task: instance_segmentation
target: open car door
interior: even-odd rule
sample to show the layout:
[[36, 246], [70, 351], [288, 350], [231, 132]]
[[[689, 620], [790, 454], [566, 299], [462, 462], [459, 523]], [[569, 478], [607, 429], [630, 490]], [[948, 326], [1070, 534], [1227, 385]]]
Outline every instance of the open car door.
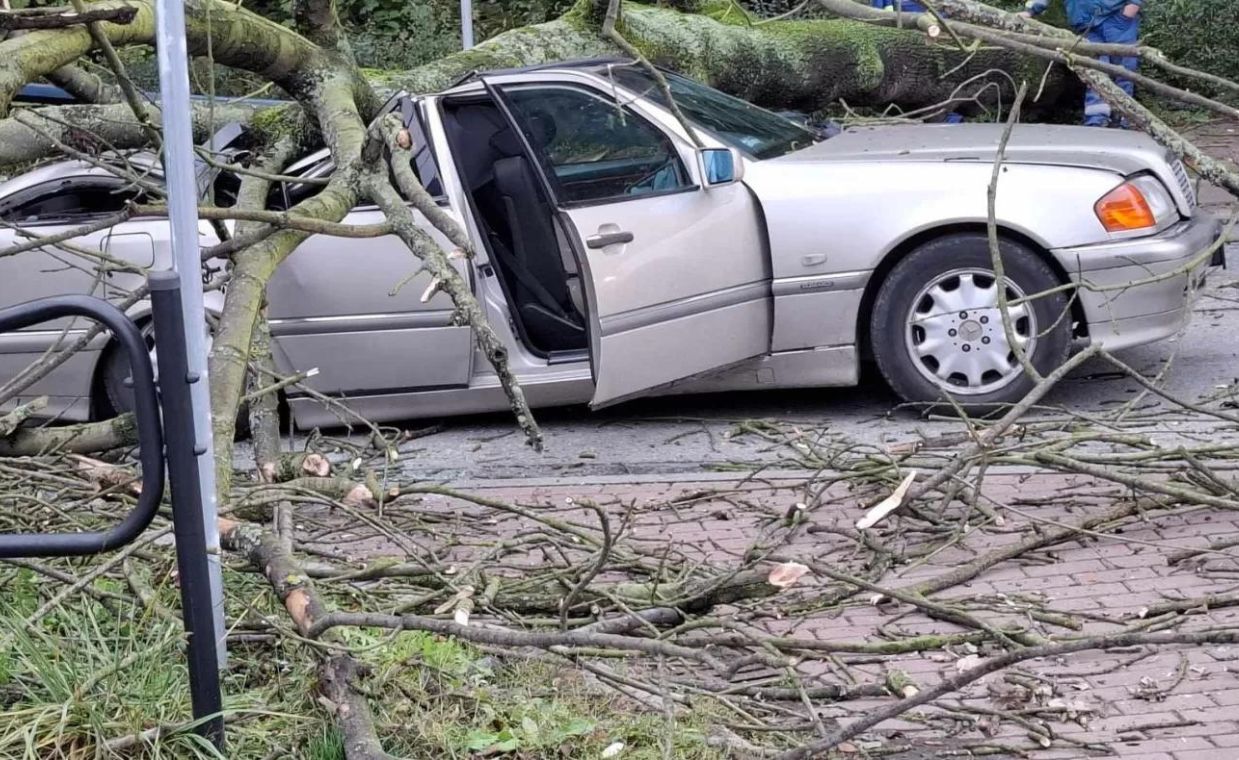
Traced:
[[[769, 352], [771, 331], [771, 303], [768, 259], [758, 208], [748, 189], [736, 181], [741, 165], [736, 154], [723, 148], [698, 154], [681, 140], [675, 140], [633, 106], [617, 104], [611, 95], [583, 84], [543, 83], [497, 84], [562, 218], [575, 236], [585, 284], [595, 388], [592, 407], [614, 403], [681, 380]], [[712, 184], [703, 176], [714, 173]]]

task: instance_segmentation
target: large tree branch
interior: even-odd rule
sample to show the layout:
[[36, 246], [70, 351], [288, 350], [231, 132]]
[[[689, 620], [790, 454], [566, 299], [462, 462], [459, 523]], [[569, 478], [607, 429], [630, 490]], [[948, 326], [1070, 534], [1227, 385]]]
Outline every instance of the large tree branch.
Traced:
[[292, 6], [293, 16], [298, 30], [308, 39], [324, 48], [335, 50], [352, 61], [352, 53], [339, 20], [335, 0], [293, 0]]
[[124, 415], [104, 421], [56, 427], [36, 428], [20, 428], [0, 440], [0, 457], [35, 456], [49, 452], [80, 453], [95, 453], [134, 445], [138, 442], [136, 428], [131, 415]]
[[116, 24], [128, 24], [135, 18], [138, 9], [128, 6], [92, 9], [82, 12], [60, 8], [35, 8], [16, 11], [0, 12], [0, 29], [13, 30], [53, 29], [104, 21]]
[[[840, 19], [779, 21], [756, 25], [734, 13], [735, 23], [726, 23], [704, 15], [629, 3], [623, 6], [623, 37], [653, 63], [678, 70], [730, 93], [759, 104], [812, 111], [842, 99], [855, 104], [894, 104], [906, 108], [919, 108], [943, 102], [964, 82], [997, 70], [1015, 71], [1034, 81], [1047, 74], [1039, 61], [1009, 50], [988, 47], [971, 53], [941, 44], [914, 30], [873, 28], [860, 33], [854, 21]], [[600, 18], [592, 18], [589, 1], [585, 0], [562, 19], [509, 31], [474, 47], [406, 72], [386, 73], [374, 83], [382, 90], [406, 89], [412, 92], [432, 92], [473, 71], [535, 64], [567, 59], [623, 55], [619, 47], [599, 35]], [[1050, 106], [1067, 72], [1050, 72], [1040, 104]], [[1009, 96], [1014, 90], [1003, 77], [999, 84]]]
[[[968, 52], [937, 44], [917, 31], [874, 28], [858, 36], [854, 23], [844, 20], [781, 21], [757, 26], [723, 23], [702, 15], [629, 4], [623, 14], [625, 39], [651, 61], [690, 73], [724, 90], [763, 104], [814, 110], [842, 98], [856, 104], [892, 102], [908, 109], [933, 105], [954, 94], [960, 84], [998, 69], [1023, 71], [1032, 79], [1044, 74], [1033, 58], [997, 48]], [[221, 64], [245, 69], [271, 80], [304, 101], [325, 69], [347, 63], [287, 29], [226, 2], [198, 0], [187, 7], [187, 31], [190, 54], [204, 54], [207, 40], [206, 7], [210, 3], [213, 60]], [[372, 74], [374, 85], [385, 92], [401, 87], [417, 93], [438, 90], [469, 71], [592, 56], [620, 55], [623, 51], [601, 36], [580, 7], [559, 20], [510, 31], [480, 45], [407, 72]], [[0, 44], [0, 114], [23, 83], [58, 72], [94, 46], [85, 28], [35, 31]], [[0, 164], [10, 164], [53, 153], [55, 147], [28, 128], [0, 120]], [[113, 46], [153, 43], [153, 18], [149, 0], [134, 0], [131, 7], [112, 2], [97, 3], [90, 8], [137, 7], [132, 23], [123, 26], [105, 23], [97, 25]], [[142, 145], [146, 141], [135, 125], [82, 112], [65, 112], [65, 121], [87, 132], [97, 129], [119, 147]], [[353, 90], [364, 119], [369, 119], [379, 103], [359, 80]], [[1050, 73], [1049, 85], [1059, 81], [1058, 73]]]
[[[239, 220], [271, 225], [278, 228], [345, 238], [370, 238], [391, 234], [391, 225], [383, 223], [359, 225], [344, 224], [298, 213], [258, 210], [252, 207], [246, 208], [240, 205], [224, 208], [205, 206], [198, 209], [199, 218], [210, 220]], [[167, 216], [168, 208], [162, 205], [136, 204], [132, 208], [133, 216]]]
[[[235, 265], [210, 359], [209, 370], [218, 495], [222, 504], [227, 497], [232, 479], [232, 451], [238, 407], [244, 390], [254, 329], [264, 300], [267, 284], [278, 266], [310, 233], [299, 230], [284, 230], [234, 254]], [[339, 62], [328, 54], [322, 61], [323, 68], [303, 93], [312, 107], [338, 169], [323, 191], [290, 209], [288, 215], [315, 218], [332, 223], [340, 221], [358, 202], [359, 173], [357, 167], [366, 130], [357, 106], [358, 91], [365, 86], [356, 80], [354, 68], [332, 65]]]
[[47, 79], [55, 85], [60, 87], [82, 102], [92, 104], [120, 103], [124, 96], [119, 87], [106, 83], [97, 75], [77, 65], [72, 64], [62, 67], [47, 75]]
[[[267, 78], [298, 98], [312, 88], [328, 64], [325, 52], [293, 31], [231, 3], [214, 0], [193, 0], [186, 4], [186, 31], [188, 50], [191, 55], [204, 55], [209, 47], [215, 62], [246, 70]], [[75, 61], [96, 47], [90, 31], [81, 26], [32, 32], [0, 42], [0, 114], [6, 114], [15, 95], [22, 86]], [[154, 4], [149, 0], [132, 0], [126, 3], [108, 0], [89, 6], [96, 11], [132, 7], [135, 12], [129, 24], [98, 23], [95, 28], [112, 46], [153, 45], [155, 40]]]
[[[8, 118], [0, 120], [0, 166], [19, 165], [60, 153], [56, 143], [67, 144], [89, 153], [97, 153], [105, 144], [119, 150], [140, 148], [148, 144], [149, 137], [126, 104], [113, 103], [105, 105], [76, 105], [21, 109], [22, 119]], [[194, 138], [200, 141], [209, 137], [211, 129], [229, 121], [248, 122], [259, 109], [242, 104], [216, 104], [214, 126], [205, 106], [195, 105], [192, 111]], [[161, 113], [155, 105], [146, 105], [147, 117], [156, 124]]]
[[447, 255], [417, 223], [410, 210], [391, 184], [388, 173], [371, 171], [365, 178], [366, 193], [387, 216], [393, 230], [411, 250], [426, 271], [434, 277], [438, 287], [450, 296], [457, 310], [471, 327], [478, 347], [486, 356], [499, 377], [517, 422], [534, 448], [540, 450], [542, 445], [542, 436], [521, 388], [508, 366], [506, 347], [490, 327], [480, 305], [474, 297], [469, 285], [452, 265]]

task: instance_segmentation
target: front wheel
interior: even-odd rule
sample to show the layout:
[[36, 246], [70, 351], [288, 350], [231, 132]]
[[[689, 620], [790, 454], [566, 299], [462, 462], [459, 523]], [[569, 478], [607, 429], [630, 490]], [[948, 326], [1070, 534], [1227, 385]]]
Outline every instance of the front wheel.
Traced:
[[[134, 398], [130, 380], [131, 373], [126, 356], [114, 342], [105, 347], [96, 390], [95, 412], [96, 418], [103, 419], [134, 411]], [[139, 326], [147, 345], [151, 363], [158, 381], [158, 356], [155, 347], [153, 325], [149, 320]], [[248, 405], [243, 403], [238, 410], [236, 426], [237, 436], [244, 436], [248, 431]], [[213, 334], [208, 330], [205, 340], [205, 348], [209, 354], [213, 341]]]
[[[115, 342], [111, 342], [105, 349], [102, 356], [95, 403], [96, 417], [106, 418], [134, 412], [134, 394], [130, 382], [131, 372], [126, 355]], [[141, 333], [147, 347], [152, 367], [157, 375], [157, 355], [154, 344], [153, 326], [150, 321], [140, 324]]]
[[1016, 241], [1000, 240], [1006, 293], [1013, 345], [1005, 329], [998, 303], [998, 283], [994, 273], [987, 237], [981, 233], [962, 233], [936, 239], [918, 248], [898, 263], [883, 282], [873, 305], [870, 326], [874, 357], [884, 378], [901, 397], [910, 402], [941, 402], [949, 394], [968, 414], [995, 412], [995, 406], [1017, 402], [1035, 385], [1016, 352], [1021, 350], [1040, 375], [1049, 374], [1066, 360], [1071, 345], [1072, 323], [1069, 300], [1063, 291], [1037, 296], [1062, 284], [1056, 274], [1038, 254]]

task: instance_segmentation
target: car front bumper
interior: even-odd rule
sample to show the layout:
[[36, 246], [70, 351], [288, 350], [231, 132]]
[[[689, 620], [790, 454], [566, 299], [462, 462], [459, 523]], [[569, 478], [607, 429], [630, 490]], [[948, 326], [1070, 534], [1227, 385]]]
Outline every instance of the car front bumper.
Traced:
[[[1220, 220], [1200, 210], [1192, 219], [1180, 222], [1150, 237], [1057, 250], [1051, 252], [1073, 280], [1084, 285], [1076, 292], [1087, 322], [1088, 343], [1115, 350], [1171, 337], [1190, 321], [1192, 307], [1210, 268], [1225, 265], [1224, 249], [1219, 240], [1223, 232]], [[1212, 254], [1202, 258], [1202, 254], [1212, 249]]]

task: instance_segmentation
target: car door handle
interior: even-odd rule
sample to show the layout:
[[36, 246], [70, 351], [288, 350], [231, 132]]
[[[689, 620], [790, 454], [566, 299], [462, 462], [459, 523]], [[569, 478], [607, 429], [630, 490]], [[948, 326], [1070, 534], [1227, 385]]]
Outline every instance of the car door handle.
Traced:
[[609, 232], [602, 232], [586, 238], [586, 243], [589, 248], [593, 249], [597, 249], [617, 244], [629, 243], [634, 240], [634, 236], [631, 232], [623, 231], [611, 231]]

